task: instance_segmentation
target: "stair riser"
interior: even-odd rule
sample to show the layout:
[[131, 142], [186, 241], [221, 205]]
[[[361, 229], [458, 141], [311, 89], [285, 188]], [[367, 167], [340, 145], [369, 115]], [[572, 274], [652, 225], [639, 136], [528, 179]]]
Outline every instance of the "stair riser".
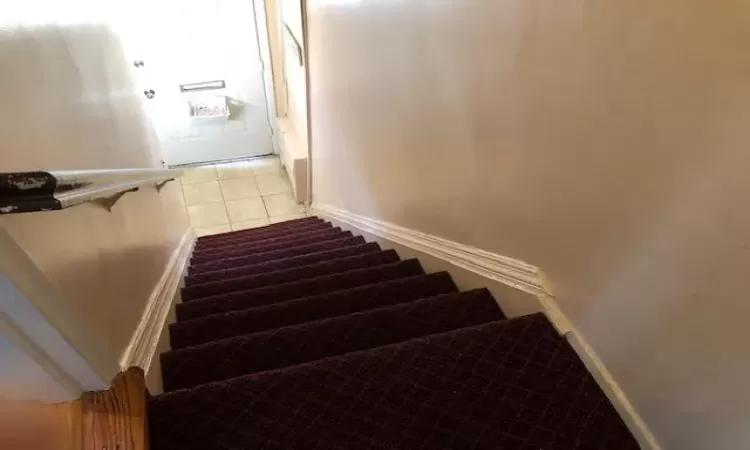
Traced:
[[189, 274], [197, 274], [261, 263], [271, 261], [323, 251], [364, 244], [365, 242], [364, 238], [360, 236], [356, 236], [348, 238], [321, 242], [282, 250], [234, 258], [229, 258], [214, 262], [209, 262], [204, 264], [192, 265], [188, 270]]
[[282, 303], [228, 313], [209, 316], [195, 320], [178, 322], [170, 325], [170, 342], [172, 350], [244, 334], [248, 334], [296, 324], [368, 310], [458, 291], [449, 274], [444, 272], [434, 274], [411, 277], [319, 296], [307, 297]]
[[291, 269], [339, 258], [379, 252], [381, 249], [377, 243], [368, 243], [361, 245], [341, 248], [324, 252], [320, 252], [253, 265], [239, 267], [235, 269], [230, 269], [205, 273], [196, 275], [188, 275], [185, 279], [186, 286], [196, 286], [201, 284], [269, 272]]
[[292, 240], [288, 240], [261, 245], [239, 245], [231, 249], [224, 249], [221, 251], [196, 254], [191, 258], [191, 263], [196, 265], [221, 259], [238, 257], [281, 250], [319, 242], [352, 237], [351, 231], [342, 232], [339, 228], [321, 233], [315, 233], [311, 236], [300, 237]]
[[217, 246], [213, 246], [209, 248], [195, 250], [192, 257], [219, 254], [240, 248], [249, 249], [256, 247], [263, 247], [286, 242], [290, 242], [315, 236], [329, 234], [342, 231], [340, 227], [321, 227], [300, 232], [266, 239], [250, 239], [233, 241], [225, 245]]
[[285, 271], [245, 277], [232, 280], [226, 280], [193, 287], [187, 287], [182, 290], [182, 300], [186, 301], [238, 291], [260, 288], [332, 274], [344, 271], [360, 269], [392, 263], [399, 260], [398, 256], [394, 250], [378, 253], [344, 258], [314, 265]]
[[541, 317], [532, 316], [482, 325], [292, 366], [281, 370], [242, 377], [154, 397], [149, 405], [151, 448], [190, 450], [244, 448], [302, 449], [311, 448], [366, 449], [437, 449], [448, 448], [459, 449], [636, 450], [640, 448], [568, 343]]
[[344, 316], [210, 343], [199, 346], [169, 352], [162, 355], [162, 367], [165, 391], [180, 389], [248, 374], [271, 370], [333, 356], [395, 343], [418, 337], [503, 319], [504, 318], [491, 295], [485, 289], [441, 296]]
[[234, 236], [252, 234], [264, 233], [269, 231], [292, 228], [306, 224], [324, 222], [323, 219], [316, 217], [303, 217], [305, 218], [300, 218], [255, 228], [229, 232], [205, 236], [200, 238], [201, 241], [208, 242], [224, 239]]
[[359, 270], [323, 277], [261, 289], [246, 291], [182, 303], [176, 304], [176, 312], [178, 320], [188, 320], [208, 315], [261, 306], [308, 296], [317, 295], [395, 279], [424, 274], [423, 269], [417, 260], [408, 260], [372, 268]]
[[292, 235], [298, 232], [320, 228], [331, 228], [332, 224], [319, 220], [309, 221], [293, 225], [287, 225], [270, 228], [258, 228], [239, 231], [218, 235], [205, 236], [198, 239], [196, 246], [197, 249], [202, 249], [214, 246], [219, 246], [226, 245], [236, 240], [263, 239]]

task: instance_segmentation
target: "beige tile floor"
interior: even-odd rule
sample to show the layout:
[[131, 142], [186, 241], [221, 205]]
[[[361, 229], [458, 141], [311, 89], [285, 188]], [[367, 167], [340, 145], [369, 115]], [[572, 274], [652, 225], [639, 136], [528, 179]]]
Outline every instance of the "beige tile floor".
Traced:
[[260, 159], [196, 167], [186, 169], [181, 180], [185, 202], [190, 222], [198, 236], [221, 233], [257, 227], [292, 219], [306, 217], [304, 205], [297, 204], [293, 196], [291, 183], [277, 156]]

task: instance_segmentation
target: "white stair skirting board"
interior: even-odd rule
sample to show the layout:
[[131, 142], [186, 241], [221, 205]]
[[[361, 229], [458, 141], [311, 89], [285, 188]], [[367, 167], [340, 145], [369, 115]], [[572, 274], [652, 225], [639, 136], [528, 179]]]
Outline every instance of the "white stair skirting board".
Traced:
[[[583, 335], [572, 323], [562, 311], [554, 297], [549, 294], [538, 296], [546, 316], [561, 334], [565, 336], [571, 346], [577, 353], [597, 383], [613, 405], [641, 447], [648, 450], [661, 450], [661, 447], [653, 434], [615, 379]], [[543, 285], [549, 286], [542, 274]], [[545, 292], [551, 292], [548, 287]]]
[[313, 213], [348, 225], [359, 230], [429, 255], [494, 281], [500, 282], [536, 296], [541, 304], [547, 317], [561, 335], [565, 336], [616, 409], [642, 448], [652, 450], [661, 450], [654, 436], [589, 343], [563, 312], [559, 306], [541, 269], [530, 264], [497, 254], [383, 221], [352, 213], [330, 205], [313, 204]]
[[120, 360], [120, 369], [124, 371], [131, 367], [141, 367], [147, 374], [158, 347], [160, 337], [165, 326], [169, 313], [183, 277], [184, 271], [188, 263], [196, 238], [193, 229], [189, 228], [174, 251], [159, 281], [153, 291], [145, 308], [140, 321], [133, 334], [131, 339]]
[[536, 295], [545, 294], [541, 276], [538, 268], [529, 264], [510, 258], [428, 234], [382, 221], [351, 213], [341, 209], [327, 205], [314, 204], [314, 209], [317, 214], [327, 216], [383, 238], [435, 257], [490, 279], [504, 283], [522, 291]]

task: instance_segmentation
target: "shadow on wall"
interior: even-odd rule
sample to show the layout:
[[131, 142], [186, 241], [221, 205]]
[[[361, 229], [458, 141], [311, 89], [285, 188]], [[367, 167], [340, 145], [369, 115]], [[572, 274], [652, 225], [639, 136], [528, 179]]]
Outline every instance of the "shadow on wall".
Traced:
[[95, 204], [86, 204], [59, 211], [13, 215], [0, 217], [0, 226], [5, 227], [58, 291], [66, 304], [66, 308], [107, 351], [108, 355], [117, 361], [128, 344], [140, 320], [145, 307], [188, 225], [179, 184], [170, 183], [158, 193], [154, 187], [144, 187], [140, 191], [123, 197], [110, 213]]
[[0, 88], [0, 128], [1, 156], [0, 171], [122, 168], [129, 167], [160, 167], [157, 140], [134, 88], [121, 44], [110, 28], [104, 25], [82, 25], [78, 26], [50, 26], [4, 29], [0, 36], [0, 56], [3, 78]]
[[[148, 168], [161, 168], [161, 158], [155, 134], [146, 116], [120, 41], [110, 27], [103, 23], [70, 26], [4, 27], [0, 32], [0, 63], [3, 69], [0, 90], [0, 171]], [[65, 303], [64, 310], [80, 317], [86, 334], [104, 343], [112, 360], [118, 361], [138, 324], [145, 307], [176, 248], [189, 227], [180, 185], [169, 182], [161, 191], [149, 186], [123, 197], [110, 212], [91, 203], [59, 211], [0, 216], [0, 227], [4, 227], [50, 281], [56, 285]], [[106, 379], [115, 374], [99, 374]]]
[[[59, 271], [49, 274], [55, 277], [52, 281], [64, 292], [69, 293], [66, 298], [72, 307], [79, 312], [81, 319], [90, 326], [92, 332], [111, 355], [120, 355], [129, 342], [136, 327], [141, 319], [145, 301], [152, 293], [151, 288], [157, 284], [167, 262], [161, 255], [168, 257], [172, 250], [170, 241], [140, 243], [135, 242], [123, 249], [113, 245], [102, 246], [97, 253], [89, 253], [83, 258], [76, 259], [58, 267]], [[98, 274], [97, 279], [92, 279], [91, 274]]]

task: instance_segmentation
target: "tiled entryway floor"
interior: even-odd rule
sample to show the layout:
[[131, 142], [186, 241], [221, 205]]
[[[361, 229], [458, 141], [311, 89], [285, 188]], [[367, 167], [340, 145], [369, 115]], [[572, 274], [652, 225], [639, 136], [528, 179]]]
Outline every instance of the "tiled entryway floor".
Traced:
[[291, 219], [305, 217], [305, 207], [294, 200], [291, 183], [277, 156], [237, 162], [188, 168], [181, 179], [185, 202], [190, 222], [198, 236], [221, 233], [262, 226]]

